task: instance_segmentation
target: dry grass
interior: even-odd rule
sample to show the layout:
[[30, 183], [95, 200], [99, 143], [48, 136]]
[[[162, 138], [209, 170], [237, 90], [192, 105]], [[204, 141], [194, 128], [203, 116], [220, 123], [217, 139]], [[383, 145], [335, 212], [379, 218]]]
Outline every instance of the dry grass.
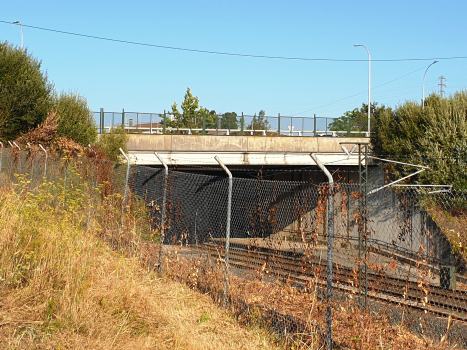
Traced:
[[[262, 281], [263, 274], [258, 273], [258, 280], [249, 281], [231, 276], [229, 289], [232, 314], [218, 308], [212, 300], [222, 296], [223, 276], [222, 261], [208, 265], [198, 259], [188, 260], [173, 252], [167, 253], [164, 262], [165, 276], [161, 276], [146, 268], [155, 265], [156, 257], [155, 245], [142, 241], [143, 231], [146, 239], [157, 238], [150, 232], [144, 205], [135, 200], [128, 203], [122, 232], [122, 199], [118, 194], [108, 195], [110, 185], [103, 184], [97, 189], [91, 189], [95, 199], [92, 203], [88, 198], [89, 188], [80, 176], [86, 171], [70, 168], [66, 183], [46, 183], [33, 195], [27, 191], [28, 181], [22, 176], [12, 192], [0, 189], [0, 349], [274, 349], [280, 347], [290, 349], [323, 349], [326, 304], [317, 296], [316, 285], [310, 282], [306, 290], [299, 290], [286, 283], [269, 283]], [[416, 337], [401, 326], [395, 326], [383, 315], [365, 313], [354, 307], [354, 302], [334, 304], [333, 323], [333, 337], [337, 349], [440, 349], [448, 347], [448, 341], [434, 342], [427, 338]], [[291, 316], [306, 326], [304, 334], [288, 334], [277, 341], [268, 330], [280, 314]]]
[[[317, 285], [312, 281], [303, 289], [298, 289], [287, 282], [267, 282], [262, 280], [261, 271], [257, 270], [247, 279], [231, 276], [229, 283], [229, 295], [232, 311], [243, 324], [258, 326], [266, 329], [272, 328], [281, 333], [281, 345], [286, 349], [304, 350], [325, 349], [327, 303], [318, 294]], [[332, 324], [334, 345], [336, 349], [383, 349], [400, 350], [411, 349], [415, 350], [430, 349], [435, 350], [460, 348], [459, 345], [449, 343], [449, 330], [453, 323], [449, 323], [444, 338], [435, 339], [427, 334], [419, 337], [409, 331], [411, 323], [420, 321], [412, 315], [395, 324], [391, 320], [392, 309], [382, 309], [378, 312], [364, 311], [358, 307], [354, 296], [348, 295], [347, 300], [333, 301], [333, 319]], [[173, 251], [168, 253], [165, 268], [171, 277], [185, 282], [188, 286], [205, 291], [221, 302], [222, 297], [223, 275], [223, 260], [216, 263], [195, 259], [185, 259], [180, 252]]]
[[216, 307], [210, 298], [179, 283], [163, 278], [144, 268], [138, 258], [116, 253], [92, 230], [86, 230], [79, 216], [78, 205], [73, 209], [74, 202], [81, 204], [80, 194], [67, 198], [67, 211], [58, 200], [58, 205], [48, 205], [47, 190], [33, 197], [18, 187], [15, 192], [0, 193], [0, 348], [5, 349], [241, 349], [275, 349], [265, 332], [242, 328], [227, 312]]

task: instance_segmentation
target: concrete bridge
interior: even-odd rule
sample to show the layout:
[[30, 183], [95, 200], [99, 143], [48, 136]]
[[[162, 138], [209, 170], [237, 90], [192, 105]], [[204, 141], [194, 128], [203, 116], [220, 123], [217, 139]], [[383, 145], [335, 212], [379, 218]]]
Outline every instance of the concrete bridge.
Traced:
[[157, 152], [168, 165], [218, 165], [213, 156], [218, 156], [226, 165], [249, 166], [275, 165], [280, 166], [309, 165], [314, 163], [309, 153], [316, 153], [321, 161], [325, 164], [333, 166], [358, 166], [358, 155], [356, 151], [350, 152], [351, 145], [341, 146], [342, 142], [369, 142], [369, 138], [347, 137], [295, 137], [245, 136], [203, 135], [163, 135], [129, 134], [128, 147], [132, 163], [140, 165], [161, 165], [153, 152]]

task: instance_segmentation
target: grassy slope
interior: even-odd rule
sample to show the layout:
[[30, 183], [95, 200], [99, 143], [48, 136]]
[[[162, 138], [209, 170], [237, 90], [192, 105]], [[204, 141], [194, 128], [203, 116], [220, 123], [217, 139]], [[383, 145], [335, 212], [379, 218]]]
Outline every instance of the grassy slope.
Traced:
[[160, 277], [142, 267], [138, 259], [117, 254], [89, 230], [85, 230], [78, 216], [45, 204], [45, 193], [35, 198], [23, 194], [22, 199], [16, 194], [1, 192], [0, 200], [0, 348], [5, 349], [178, 349], [270, 349], [274, 347], [261, 332], [242, 328], [225, 312], [215, 306], [209, 297], [193, 291], [181, 284]]
[[[105, 243], [119, 236], [121, 200], [117, 195], [97, 200], [91, 211], [87, 205], [84, 184], [68, 182], [66, 193], [60, 184], [47, 184], [34, 196], [22, 189], [28, 183], [22, 178], [13, 193], [0, 189], [0, 348], [5, 349], [230, 349], [274, 349], [273, 339], [263, 331], [241, 327], [229, 314], [215, 306], [209, 296], [198, 293], [184, 285], [159, 276], [143, 267], [139, 255], [144, 250], [134, 232], [144, 231], [147, 220], [134, 202], [125, 219], [125, 228], [121, 236], [121, 249], [134, 253], [129, 255], [117, 253]], [[388, 322], [343, 305], [336, 305], [333, 322], [334, 338], [341, 348], [437, 349], [444, 348], [442, 343], [434, 345], [429, 339], [423, 340], [412, 335], [399, 326], [392, 326]], [[323, 320], [326, 305], [316, 299], [316, 293], [301, 292], [294, 288], [258, 282], [233, 281], [230, 289], [234, 296], [246, 298], [251, 305], [259, 303], [289, 315], [305, 316], [311, 324]], [[186, 266], [180, 261], [172, 266], [179, 274], [174, 276], [196, 286], [202, 276], [190, 273], [195, 266]], [[311, 335], [312, 349], [321, 347], [318, 337]], [[298, 342], [298, 346], [289, 343], [289, 348], [302, 348]], [[88, 217], [92, 218], [88, 231]], [[302, 343], [304, 349], [311, 345]]]

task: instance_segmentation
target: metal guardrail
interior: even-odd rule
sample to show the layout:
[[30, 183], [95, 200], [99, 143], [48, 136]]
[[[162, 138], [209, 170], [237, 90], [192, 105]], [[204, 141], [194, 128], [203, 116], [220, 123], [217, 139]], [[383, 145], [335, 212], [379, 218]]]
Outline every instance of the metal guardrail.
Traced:
[[181, 134], [190, 135], [194, 134], [203, 135], [244, 136], [270, 136], [275, 137], [280, 136], [299, 137], [303, 136], [336, 137], [342, 136], [351, 137], [364, 137], [367, 133], [362, 126], [347, 124], [345, 130], [331, 130], [330, 126], [339, 118], [320, 117], [314, 116], [310, 117], [276, 116], [267, 116], [261, 117], [243, 114], [232, 117], [225, 114], [209, 115], [203, 116], [201, 120], [198, 115], [189, 122], [193, 125], [188, 127], [182, 123], [174, 126], [177, 122], [174, 116], [168, 112], [160, 113], [123, 112], [106, 112], [102, 109], [98, 112], [93, 112], [98, 126], [99, 133], [104, 133], [123, 125], [127, 133], [142, 134]]

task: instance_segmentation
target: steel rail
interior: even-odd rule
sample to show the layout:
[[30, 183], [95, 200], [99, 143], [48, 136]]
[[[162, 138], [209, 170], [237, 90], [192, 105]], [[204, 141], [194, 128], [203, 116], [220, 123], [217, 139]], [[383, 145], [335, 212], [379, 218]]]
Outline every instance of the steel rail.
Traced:
[[[368, 276], [372, 286], [369, 294], [370, 298], [396, 304], [401, 304], [445, 317], [451, 317], [461, 321], [467, 321], [467, 294], [442, 289], [436, 286], [427, 285], [428, 293], [426, 293], [418, 286], [417, 282], [390, 277], [380, 276], [370, 272]], [[319, 281], [323, 286], [327, 284], [326, 279], [322, 277], [315, 267], [324, 268], [327, 264], [319, 262], [317, 257], [310, 259], [304, 256], [307, 260], [294, 257], [286, 256], [284, 251], [279, 251], [267, 252], [268, 248], [250, 247], [245, 246], [245, 248], [231, 247], [230, 254], [231, 260], [230, 264], [239, 268], [260, 271], [269, 276], [276, 276], [304, 283], [311, 279]], [[334, 274], [333, 287], [353, 294], [358, 293], [358, 289], [351, 280], [355, 278], [354, 271], [350, 268], [333, 264]], [[212, 253], [216, 247], [216, 255], [222, 255], [217, 246], [206, 246]], [[457, 302], [464, 305], [457, 305], [451, 302]], [[309, 263], [309, 267], [303, 265]]]

